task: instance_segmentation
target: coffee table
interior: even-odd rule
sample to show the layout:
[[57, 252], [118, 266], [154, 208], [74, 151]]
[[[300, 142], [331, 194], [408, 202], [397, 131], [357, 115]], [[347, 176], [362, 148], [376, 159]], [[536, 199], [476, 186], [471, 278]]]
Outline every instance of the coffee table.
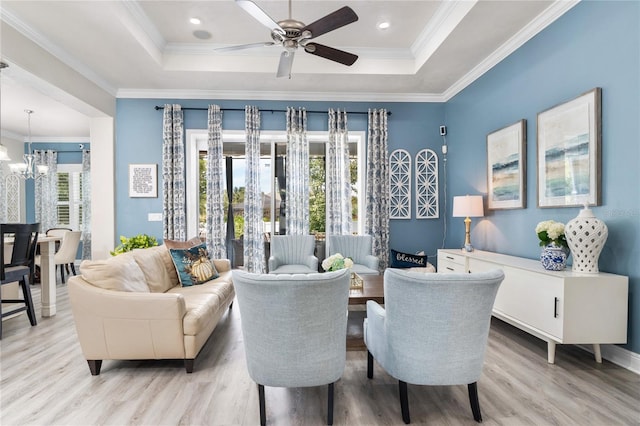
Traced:
[[384, 304], [384, 284], [383, 275], [362, 275], [363, 283], [363, 289], [350, 289], [349, 302], [350, 308], [348, 314], [347, 337], [346, 345], [348, 350], [366, 350], [366, 345], [364, 344], [363, 327], [363, 322], [366, 315], [366, 308], [362, 309], [368, 300], [373, 300], [380, 304]]

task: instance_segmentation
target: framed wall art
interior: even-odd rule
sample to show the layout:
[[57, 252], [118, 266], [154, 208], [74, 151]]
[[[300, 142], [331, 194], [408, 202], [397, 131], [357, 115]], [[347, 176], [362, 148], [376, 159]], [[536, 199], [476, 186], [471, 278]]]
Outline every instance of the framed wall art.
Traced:
[[430, 149], [424, 149], [416, 153], [415, 165], [416, 219], [434, 219], [439, 217], [438, 178], [438, 158], [436, 152]]
[[523, 119], [487, 135], [487, 174], [488, 184], [487, 209], [492, 210], [526, 208], [526, 120]]
[[537, 114], [537, 158], [538, 180], [537, 191], [538, 207], [570, 207], [584, 205], [601, 205], [601, 88], [595, 88], [572, 100]]
[[389, 160], [390, 172], [389, 170], [390, 182], [390, 204], [389, 219], [411, 219], [411, 156], [405, 149], [397, 149], [391, 153]]
[[129, 164], [129, 197], [134, 198], [153, 198], [158, 196], [157, 187], [157, 164]]

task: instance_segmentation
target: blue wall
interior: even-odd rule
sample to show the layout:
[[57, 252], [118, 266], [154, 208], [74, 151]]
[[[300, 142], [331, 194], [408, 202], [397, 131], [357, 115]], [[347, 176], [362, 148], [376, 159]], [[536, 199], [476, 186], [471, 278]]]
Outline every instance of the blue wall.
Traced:
[[[288, 106], [303, 106], [310, 110], [325, 110], [330, 107], [361, 111], [371, 108], [388, 108], [393, 114], [389, 120], [389, 151], [402, 147], [414, 156], [420, 149], [429, 148], [440, 154], [441, 139], [437, 127], [445, 123], [448, 128], [448, 176], [444, 177], [441, 164], [441, 218], [436, 220], [391, 220], [391, 247], [405, 251], [423, 250], [432, 255], [441, 246], [445, 229], [443, 184], [448, 178], [447, 203], [449, 207], [453, 195], [486, 194], [486, 134], [523, 118], [527, 119], [527, 209], [487, 212], [486, 217], [473, 223], [472, 241], [477, 248], [531, 258], [539, 257], [538, 241], [533, 230], [539, 221], [550, 219], [566, 222], [577, 215], [579, 208], [554, 208], [540, 209], [536, 207], [536, 114], [596, 87], [602, 87], [602, 183], [603, 205], [592, 210], [609, 226], [609, 238], [600, 259], [600, 270], [630, 276], [628, 349], [640, 354], [640, 191], [638, 172], [640, 161], [640, 76], [640, 2], [583, 1], [459, 94], [445, 104], [413, 103], [372, 103], [186, 100], [164, 99], [119, 99], [117, 103], [116, 128], [116, 234], [128, 236], [143, 232], [162, 238], [161, 222], [147, 222], [147, 213], [162, 211], [161, 198], [128, 198], [128, 163], [153, 163], [161, 165], [162, 127], [162, 112], [154, 110], [155, 105], [178, 103], [186, 107], [204, 107], [214, 102], [225, 108], [243, 108], [247, 103], [265, 109], [282, 109]], [[464, 239], [464, 226], [461, 218], [447, 218], [445, 247], [460, 247]], [[262, 130], [283, 130], [285, 126], [284, 113], [262, 113]], [[206, 111], [185, 111], [185, 129], [206, 129]], [[244, 129], [244, 112], [224, 112], [223, 130]], [[326, 115], [312, 114], [308, 121], [309, 130], [326, 130]], [[366, 130], [366, 116], [350, 115], [349, 130]]]
[[[128, 163], [156, 163], [161, 175], [162, 141], [162, 111], [156, 111], [153, 106], [168, 103], [178, 103], [185, 107], [205, 107], [214, 102], [224, 108], [244, 108], [245, 104], [255, 105], [262, 109], [284, 109], [288, 106], [306, 108], [311, 111], [326, 111], [330, 108], [343, 108], [349, 111], [366, 111], [370, 108], [387, 108], [392, 114], [388, 120], [389, 151], [403, 147], [413, 156], [422, 149], [429, 148], [439, 153], [441, 144], [439, 129], [444, 120], [444, 105], [423, 103], [385, 103], [270, 101], [240, 101], [145, 99], [118, 99], [116, 118], [116, 235], [130, 236], [145, 232], [162, 240], [162, 222], [147, 222], [148, 213], [162, 213], [161, 195], [157, 198], [128, 198]], [[398, 250], [412, 252], [421, 250], [434, 255], [444, 239], [442, 219], [413, 220], [392, 220], [390, 226], [390, 246]], [[262, 130], [285, 130], [286, 125], [284, 112], [262, 112]], [[206, 129], [207, 111], [186, 110], [184, 114], [184, 129]], [[244, 111], [225, 111], [222, 126], [224, 130], [244, 130]], [[327, 114], [308, 114], [308, 131], [327, 131]], [[348, 118], [349, 131], [367, 131], [367, 115], [350, 114]]]
[[[536, 208], [537, 175], [536, 164], [536, 114], [596, 87], [602, 87], [602, 206], [592, 208], [595, 215], [608, 224], [609, 236], [600, 258], [600, 270], [630, 276], [628, 349], [640, 354], [640, 181], [638, 171], [640, 160], [640, 2], [624, 2], [583, 1], [558, 20], [447, 103], [445, 109], [449, 135], [450, 195], [486, 194], [486, 134], [524, 118], [527, 120], [527, 209], [487, 212], [486, 217], [473, 223], [472, 241], [477, 248], [531, 258], [539, 257], [538, 241], [534, 229], [539, 221], [552, 219], [566, 223], [578, 214], [580, 208]], [[447, 247], [459, 247], [464, 239], [463, 223], [455, 218], [447, 233]]]

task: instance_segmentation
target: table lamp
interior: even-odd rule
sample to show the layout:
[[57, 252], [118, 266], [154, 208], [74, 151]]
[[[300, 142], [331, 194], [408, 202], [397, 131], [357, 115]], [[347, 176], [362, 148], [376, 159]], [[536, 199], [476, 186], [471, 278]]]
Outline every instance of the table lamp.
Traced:
[[464, 249], [469, 252], [473, 250], [470, 240], [470, 231], [471, 217], [483, 217], [483, 201], [482, 196], [478, 195], [474, 196], [467, 195], [465, 196], [454, 196], [453, 201], [453, 217], [465, 217], [465, 240]]

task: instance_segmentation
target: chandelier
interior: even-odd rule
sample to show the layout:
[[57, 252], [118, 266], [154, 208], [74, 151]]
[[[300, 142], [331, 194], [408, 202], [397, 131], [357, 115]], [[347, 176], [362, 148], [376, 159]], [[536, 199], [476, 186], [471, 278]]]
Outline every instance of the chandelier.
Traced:
[[28, 153], [23, 155], [23, 163], [14, 163], [9, 165], [11, 171], [13, 175], [16, 175], [24, 179], [37, 179], [45, 176], [48, 172], [48, 166], [44, 165], [36, 165], [35, 163], [36, 159], [33, 153], [31, 143], [31, 114], [35, 111], [26, 109], [28, 120]]

